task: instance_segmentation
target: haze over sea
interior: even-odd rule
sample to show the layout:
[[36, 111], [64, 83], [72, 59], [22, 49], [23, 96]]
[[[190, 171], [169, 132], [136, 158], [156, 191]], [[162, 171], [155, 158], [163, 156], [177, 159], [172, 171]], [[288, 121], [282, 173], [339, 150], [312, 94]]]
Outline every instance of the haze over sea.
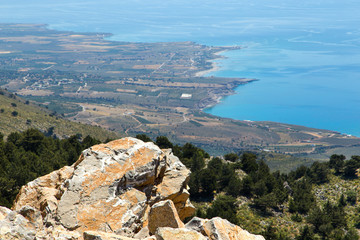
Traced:
[[231, 45], [241, 45], [243, 49], [224, 53], [227, 59], [215, 60], [222, 69], [209, 75], [254, 78], [261, 80], [236, 88], [237, 94], [224, 98], [221, 103], [206, 111], [215, 115], [243, 120], [265, 120], [282, 122], [334, 130], [354, 135], [360, 136], [360, 2], [355, 0], [320, 0], [316, 1], [310, 0], [295, 1], [291, 0], [227, 0], [223, 1], [207, 0], [174, 0], [170, 1], [150, 0], [124, 0], [120, 1], [110, 0], [60, 0], [18, 0], [14, 1], [0, 0], [0, 23], [47, 23], [51, 29], [87, 32], [105, 32], [114, 33], [112, 40], [146, 42], [171, 41], [193, 41], [201, 44], [222, 46]]

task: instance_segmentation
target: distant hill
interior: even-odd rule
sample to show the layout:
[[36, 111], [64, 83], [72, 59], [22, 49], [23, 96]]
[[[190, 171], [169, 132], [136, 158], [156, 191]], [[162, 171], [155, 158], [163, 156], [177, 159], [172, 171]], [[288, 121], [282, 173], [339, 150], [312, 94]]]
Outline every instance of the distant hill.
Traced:
[[5, 136], [9, 135], [12, 132], [19, 131], [23, 131], [30, 128], [36, 128], [43, 132], [51, 135], [55, 135], [60, 138], [64, 138], [73, 135], [80, 134], [84, 137], [88, 135], [95, 137], [100, 140], [104, 140], [108, 138], [113, 139], [120, 137], [115, 133], [99, 127], [66, 120], [52, 113], [46, 109], [23, 99], [3, 89], [0, 89], [0, 132]]

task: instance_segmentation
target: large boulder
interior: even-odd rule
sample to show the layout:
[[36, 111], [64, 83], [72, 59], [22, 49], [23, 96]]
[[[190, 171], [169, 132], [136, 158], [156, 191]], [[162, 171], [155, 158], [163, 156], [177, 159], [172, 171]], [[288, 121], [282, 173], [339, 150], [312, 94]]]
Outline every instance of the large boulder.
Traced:
[[125, 138], [94, 146], [84, 151], [77, 162], [69, 167], [65, 167], [33, 181], [22, 187], [12, 209], [18, 211], [25, 205], [29, 206], [41, 212], [44, 223], [48, 226], [62, 225], [66, 230], [71, 231], [75, 230], [79, 232], [90, 231], [96, 231], [111, 232], [131, 237], [148, 224], [148, 215], [152, 205], [160, 201], [169, 199], [173, 201], [178, 214], [184, 218], [190, 216], [194, 213], [194, 207], [188, 202], [189, 195], [186, 189], [189, 178], [190, 172], [169, 150], [162, 150], [153, 143], [146, 143], [134, 138]]

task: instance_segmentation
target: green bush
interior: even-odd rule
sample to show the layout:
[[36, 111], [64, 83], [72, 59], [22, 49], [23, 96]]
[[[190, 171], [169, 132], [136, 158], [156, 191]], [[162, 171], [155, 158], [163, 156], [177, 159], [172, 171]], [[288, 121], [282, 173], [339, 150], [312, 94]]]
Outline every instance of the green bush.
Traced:
[[213, 202], [211, 207], [207, 209], [207, 212], [206, 217], [209, 218], [217, 217], [218, 216], [222, 218], [226, 219], [235, 224], [238, 224], [238, 220], [236, 216], [237, 210], [236, 204], [236, 199], [230, 196], [219, 196]]
[[229, 161], [234, 162], [238, 160], [239, 158], [240, 157], [236, 154], [234, 153], [229, 153], [225, 155], [224, 154], [224, 159]]
[[300, 216], [297, 212], [295, 215], [294, 213], [291, 217], [291, 220], [295, 222], [302, 222], [303, 218], [302, 220], [301, 214]]
[[353, 205], [355, 205], [357, 200], [357, 193], [355, 191], [351, 190], [352, 191], [348, 191], [346, 194], [347, 196], [346, 200], [348, 200], [346, 201]]

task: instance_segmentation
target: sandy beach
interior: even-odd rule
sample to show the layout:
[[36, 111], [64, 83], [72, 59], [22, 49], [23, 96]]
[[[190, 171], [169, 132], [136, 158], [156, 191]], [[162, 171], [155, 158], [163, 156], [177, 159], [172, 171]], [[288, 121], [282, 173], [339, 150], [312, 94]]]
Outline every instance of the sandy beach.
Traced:
[[218, 57], [214, 59], [210, 60], [208, 60], [209, 63], [210, 61], [212, 66], [211, 69], [206, 70], [202, 71], [200, 71], [196, 73], [195, 74], [196, 77], [203, 77], [207, 75], [212, 72], [216, 72], [216, 71], [220, 70], [220, 67], [217, 62], [213, 61], [217, 59], [226, 58], [222, 55], [221, 54], [227, 51], [229, 50], [223, 50], [218, 52], [215, 53]]

